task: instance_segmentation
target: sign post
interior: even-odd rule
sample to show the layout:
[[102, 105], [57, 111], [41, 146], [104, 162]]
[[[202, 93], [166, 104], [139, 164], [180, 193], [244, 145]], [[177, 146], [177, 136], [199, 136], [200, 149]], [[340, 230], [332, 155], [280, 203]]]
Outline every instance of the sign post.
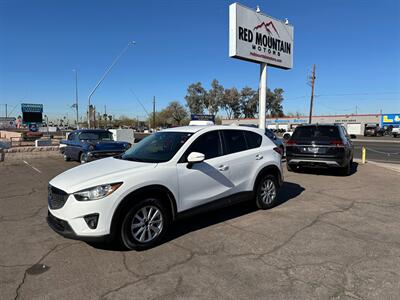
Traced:
[[260, 64], [259, 101], [259, 127], [265, 130], [266, 106], [267, 76], [267, 66], [270, 66], [285, 69], [291, 69], [293, 65], [293, 32], [294, 28], [286, 21], [277, 20], [258, 11], [253, 10], [237, 3], [234, 3], [229, 6], [229, 56], [235, 58]]

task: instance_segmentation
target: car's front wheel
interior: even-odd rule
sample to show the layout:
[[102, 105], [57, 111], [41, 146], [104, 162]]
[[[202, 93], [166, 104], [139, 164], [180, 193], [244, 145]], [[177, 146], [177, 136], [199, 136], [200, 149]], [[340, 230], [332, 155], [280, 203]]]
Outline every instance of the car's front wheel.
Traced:
[[65, 151], [63, 155], [64, 161], [70, 161], [70, 157], [66, 154], [65, 155]]
[[278, 188], [279, 190], [278, 185], [276, 177], [270, 174], [268, 174], [263, 176], [258, 185], [256, 191], [256, 203], [259, 208], [264, 209], [268, 209], [273, 207], [276, 206], [277, 202]]
[[162, 201], [154, 198], [147, 198], [135, 204], [124, 216], [120, 230], [120, 240], [125, 248], [132, 250], [144, 250], [155, 246], [162, 240], [167, 230], [170, 220], [168, 212]]

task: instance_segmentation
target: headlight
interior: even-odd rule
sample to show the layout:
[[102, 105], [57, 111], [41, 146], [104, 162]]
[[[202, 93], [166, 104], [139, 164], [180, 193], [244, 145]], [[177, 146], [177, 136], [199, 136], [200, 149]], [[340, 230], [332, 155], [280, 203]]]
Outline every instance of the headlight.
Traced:
[[128, 143], [124, 145], [125, 149], [128, 149], [132, 146], [130, 145], [132, 144]]
[[111, 194], [116, 190], [122, 185], [121, 181], [120, 183], [116, 183], [110, 184], [101, 185], [73, 193], [74, 197], [79, 201], [86, 201], [97, 200], [105, 197]]

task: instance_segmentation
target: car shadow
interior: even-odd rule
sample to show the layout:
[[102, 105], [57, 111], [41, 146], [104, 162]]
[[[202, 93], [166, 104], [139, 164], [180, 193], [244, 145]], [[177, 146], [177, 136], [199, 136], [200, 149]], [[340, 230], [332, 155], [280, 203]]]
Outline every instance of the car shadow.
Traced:
[[342, 174], [340, 170], [332, 168], [333, 169], [325, 168], [312, 168], [302, 167], [294, 171], [296, 173], [312, 174], [316, 175], [331, 176], [344, 177], [351, 176], [357, 172], [358, 167], [359, 163], [353, 162], [351, 170], [351, 173], [348, 175]]
[[[164, 243], [171, 241], [189, 233], [199, 230], [233, 219], [252, 213], [258, 210], [255, 201], [251, 201], [247, 201], [231, 205], [221, 209], [211, 210], [187, 217], [186, 218], [178, 219], [172, 224], [163, 242]], [[278, 201], [276, 207], [294, 199], [302, 193], [305, 189], [297, 183], [289, 182], [284, 182], [278, 194]], [[113, 242], [114, 243], [86, 243], [89, 245], [97, 249], [113, 251], [123, 251], [124, 249], [120, 246]]]

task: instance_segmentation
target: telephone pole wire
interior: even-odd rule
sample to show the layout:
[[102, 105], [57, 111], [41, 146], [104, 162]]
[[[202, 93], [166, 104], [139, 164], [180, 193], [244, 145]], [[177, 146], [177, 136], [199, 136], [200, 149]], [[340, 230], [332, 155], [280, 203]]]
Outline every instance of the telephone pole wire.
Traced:
[[310, 107], [309, 120], [309, 124], [313, 123], [312, 122], [313, 105], [314, 95], [314, 90], [316, 75], [315, 77], [315, 73], [316, 67], [314, 63], [311, 79], [311, 92]]

